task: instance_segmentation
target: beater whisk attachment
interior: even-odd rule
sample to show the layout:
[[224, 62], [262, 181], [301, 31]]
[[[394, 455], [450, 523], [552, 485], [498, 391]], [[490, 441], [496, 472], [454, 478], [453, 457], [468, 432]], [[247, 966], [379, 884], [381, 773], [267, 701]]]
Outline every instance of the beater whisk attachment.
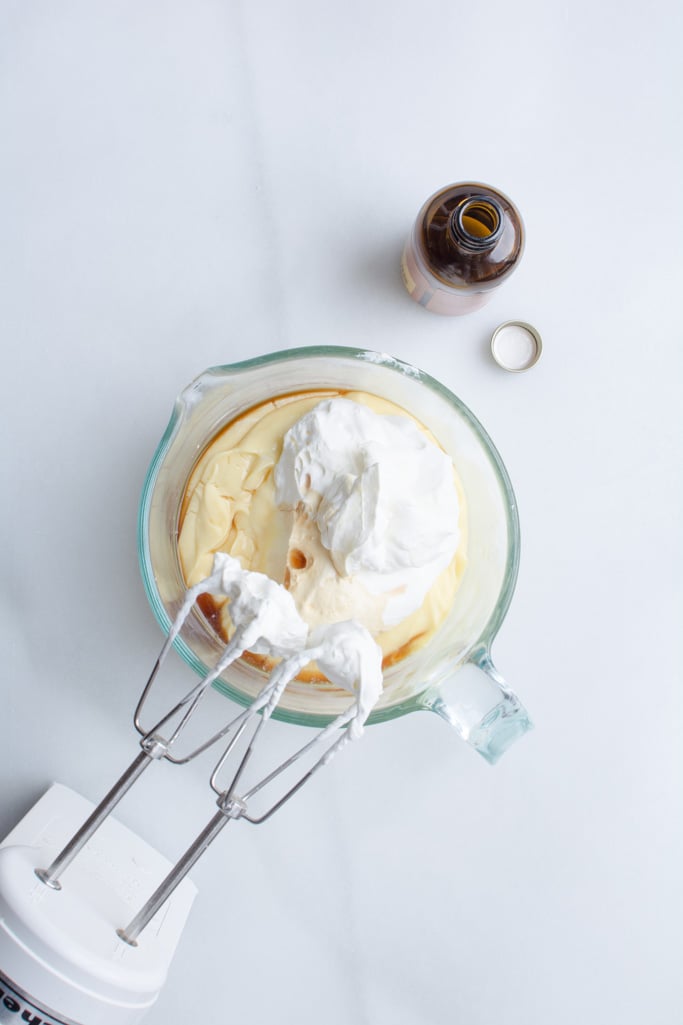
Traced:
[[[127, 927], [117, 930], [120, 938], [134, 945], [138, 936], [225, 825], [233, 819], [243, 818], [255, 825], [263, 823], [301, 788], [306, 781], [351, 739], [361, 736], [363, 725], [382, 690], [381, 651], [365, 628], [353, 621], [322, 626], [310, 633], [298, 614], [290, 593], [264, 575], [241, 570], [238, 562], [225, 554], [216, 555], [211, 576], [189, 590], [136, 706], [134, 724], [141, 736], [141, 751], [104, 798], [47, 869], [36, 869], [37, 878], [53, 889], [61, 889], [59, 878], [106, 818], [151, 762], [163, 758], [176, 764], [186, 764], [226, 736], [228, 741], [210, 776], [210, 784], [217, 796], [218, 810]], [[351, 705], [285, 761], [248, 788], [237, 791], [258, 740], [289, 683], [313, 660], [330, 681], [355, 695]], [[148, 730], [142, 722], [144, 708], [160, 669], [198, 595], [209, 591], [226, 595], [235, 632], [215, 666]], [[246, 650], [281, 659], [252, 703], [182, 758], [173, 752], [211, 683]], [[249, 810], [253, 797], [262, 792], [272, 792], [280, 777], [308, 755], [313, 763], [257, 814]], [[238, 741], [249, 728], [252, 732], [245, 750], [225, 785], [222, 781]]]

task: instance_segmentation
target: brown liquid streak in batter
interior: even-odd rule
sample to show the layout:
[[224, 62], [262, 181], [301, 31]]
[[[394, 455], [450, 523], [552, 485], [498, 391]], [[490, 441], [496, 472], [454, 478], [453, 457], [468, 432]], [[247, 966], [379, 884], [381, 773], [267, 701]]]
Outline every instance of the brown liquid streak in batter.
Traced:
[[[262, 406], [285, 399], [299, 397], [320, 396], [320, 401], [332, 397], [343, 397], [355, 389], [310, 389], [282, 393], [264, 402], [255, 404], [227, 423], [215, 434], [211, 437], [199, 454], [193, 465], [186, 482], [178, 521], [177, 536], [179, 536], [190, 499], [188, 485], [195, 469], [209, 448], [228, 430]], [[227, 599], [217, 599], [208, 592], [198, 596], [196, 603], [205, 619], [213, 631], [227, 644], [230, 639], [222, 624], [221, 610]], [[400, 648], [384, 656], [381, 668], [386, 669], [396, 664], [420, 646], [420, 641], [424, 634], [420, 633], [411, 638]], [[267, 673], [271, 673], [278, 661], [268, 656], [245, 651], [241, 657], [247, 663]], [[297, 679], [303, 682], [329, 683], [326, 677], [312, 664], [298, 674]], [[285, 586], [287, 586], [288, 569], [285, 575]], [[297, 552], [292, 552], [292, 556], [296, 556]], [[339, 689], [330, 685], [333, 690]]]

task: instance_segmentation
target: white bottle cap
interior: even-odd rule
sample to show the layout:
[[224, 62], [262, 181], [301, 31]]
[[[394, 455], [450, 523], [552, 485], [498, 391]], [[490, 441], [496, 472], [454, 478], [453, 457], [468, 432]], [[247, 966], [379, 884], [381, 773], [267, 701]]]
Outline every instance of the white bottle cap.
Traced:
[[542, 341], [539, 332], [531, 325], [525, 322], [517, 321], [508, 321], [498, 326], [491, 337], [491, 350], [494, 360], [504, 369], [510, 372], [522, 372], [528, 370], [538, 362], [542, 352]]

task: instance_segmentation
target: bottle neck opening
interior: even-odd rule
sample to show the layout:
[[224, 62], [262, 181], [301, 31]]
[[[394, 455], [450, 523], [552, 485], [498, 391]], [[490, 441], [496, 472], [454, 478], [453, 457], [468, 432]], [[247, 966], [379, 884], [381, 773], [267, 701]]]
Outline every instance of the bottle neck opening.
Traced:
[[499, 203], [492, 197], [488, 196], [474, 195], [463, 201], [452, 213], [450, 224], [451, 232], [459, 244], [474, 252], [488, 250], [494, 246], [502, 234], [504, 223], [504, 213]]

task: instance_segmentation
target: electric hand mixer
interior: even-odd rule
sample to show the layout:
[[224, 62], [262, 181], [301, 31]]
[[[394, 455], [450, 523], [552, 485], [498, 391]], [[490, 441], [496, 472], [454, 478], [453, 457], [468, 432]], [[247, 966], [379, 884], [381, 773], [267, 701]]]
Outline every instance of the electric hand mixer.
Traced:
[[[195, 893], [186, 875], [228, 822], [240, 818], [257, 825], [268, 819], [350, 740], [356, 738], [382, 689], [381, 651], [364, 628], [353, 622], [336, 624], [309, 633], [288, 591], [261, 574], [244, 572], [230, 556], [217, 555], [211, 577], [189, 590], [140, 698], [133, 720], [141, 737], [141, 751], [99, 805], [88, 814], [89, 802], [56, 783], [20, 822], [0, 846], [0, 1023], [20, 1020], [35, 1025], [125, 1025], [137, 1022], [158, 997]], [[218, 810], [174, 866], [109, 815], [117, 804], [154, 760], [185, 764], [226, 737], [227, 743], [211, 774], [210, 784], [217, 797]], [[288, 684], [313, 659], [333, 683], [356, 693], [349, 707], [274, 770], [237, 792], [260, 735]], [[218, 593], [229, 597], [234, 634], [214, 668], [148, 730], [142, 723], [142, 713], [160, 668], [200, 592]], [[248, 707], [183, 757], [173, 752], [210, 684], [247, 649], [280, 660], [258, 695]], [[312, 763], [257, 814], [250, 810], [253, 797], [268, 790], [306, 755]], [[246, 733], [248, 742], [231, 773], [226, 769], [240, 737]], [[130, 907], [160, 878], [155, 890], [131, 918]]]

